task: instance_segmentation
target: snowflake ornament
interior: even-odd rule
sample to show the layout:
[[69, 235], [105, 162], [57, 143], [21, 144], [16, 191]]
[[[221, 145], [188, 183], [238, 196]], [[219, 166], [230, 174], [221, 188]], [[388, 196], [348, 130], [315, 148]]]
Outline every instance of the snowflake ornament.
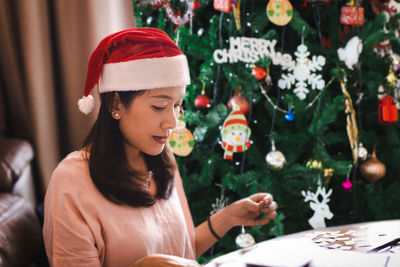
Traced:
[[296, 57], [296, 62], [294, 65], [287, 67], [283, 66], [283, 69], [286, 69], [290, 72], [287, 74], [283, 74], [281, 78], [278, 82], [278, 86], [282, 89], [290, 89], [294, 84], [295, 86], [294, 93], [302, 100], [304, 100], [309, 92], [308, 85], [314, 90], [316, 89], [321, 90], [325, 87], [325, 82], [322, 78], [322, 74], [313, 73], [317, 71], [321, 71], [326, 62], [325, 57], [321, 56], [313, 56], [311, 60], [308, 57], [310, 54], [307, 47], [303, 44], [301, 44], [297, 47], [297, 51], [294, 53]]

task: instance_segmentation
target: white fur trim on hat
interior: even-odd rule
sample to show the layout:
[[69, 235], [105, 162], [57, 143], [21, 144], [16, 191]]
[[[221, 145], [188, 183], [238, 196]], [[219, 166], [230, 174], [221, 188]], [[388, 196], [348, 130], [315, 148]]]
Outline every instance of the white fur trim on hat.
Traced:
[[78, 106], [80, 111], [86, 115], [90, 113], [93, 110], [95, 102], [93, 96], [91, 95], [86, 96], [88, 97], [83, 96], [82, 98], [78, 100]]
[[99, 93], [117, 91], [127, 91], [149, 89], [168, 87], [183, 86], [190, 84], [190, 75], [187, 60], [185, 54], [172, 57], [152, 58], [141, 59], [123, 62], [104, 64], [102, 74], [99, 81]]

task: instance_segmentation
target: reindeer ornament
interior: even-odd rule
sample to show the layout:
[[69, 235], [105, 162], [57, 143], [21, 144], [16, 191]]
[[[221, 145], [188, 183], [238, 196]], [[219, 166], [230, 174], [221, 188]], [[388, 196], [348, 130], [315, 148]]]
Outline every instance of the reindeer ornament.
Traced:
[[[305, 192], [306, 191], [301, 191], [301, 193], [304, 197], [304, 202], [310, 201], [310, 209], [314, 210], [314, 214], [308, 221], [312, 228], [315, 229], [326, 228], [325, 222], [325, 218], [330, 219], [333, 217], [333, 213], [331, 212], [329, 207], [327, 203], [330, 201], [329, 196], [333, 193], [331, 188], [327, 193], [325, 188], [321, 188], [319, 184], [317, 191], [314, 193], [309, 191]], [[322, 196], [322, 200], [317, 199], [320, 194]]]

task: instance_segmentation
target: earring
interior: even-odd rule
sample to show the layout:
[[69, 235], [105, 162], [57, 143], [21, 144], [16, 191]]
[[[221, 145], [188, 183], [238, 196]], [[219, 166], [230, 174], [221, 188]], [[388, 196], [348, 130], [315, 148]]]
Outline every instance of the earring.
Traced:
[[114, 112], [113, 110], [112, 115], [114, 119], [119, 119], [119, 115], [120, 116], [118, 112]]

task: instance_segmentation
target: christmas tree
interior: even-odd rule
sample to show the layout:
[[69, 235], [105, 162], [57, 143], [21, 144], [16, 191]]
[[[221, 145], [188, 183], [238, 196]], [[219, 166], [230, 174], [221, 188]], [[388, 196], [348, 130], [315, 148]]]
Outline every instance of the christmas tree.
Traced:
[[[257, 242], [282, 235], [314, 228], [367, 221], [399, 218], [400, 188], [399, 174], [400, 144], [397, 111], [400, 99], [399, 66], [400, 42], [398, 38], [400, 16], [397, 12], [398, 1], [355, 1], [305, 0], [301, 1], [209, 0], [170, 1], [166, 0], [144, 0], [140, 2], [133, 1], [137, 27], [157, 27], [166, 31], [178, 44], [188, 58], [192, 80], [184, 99], [182, 123], [170, 143], [176, 155], [195, 225], [204, 221], [210, 213], [234, 201], [260, 191], [271, 192], [279, 206], [277, 219], [264, 227], [246, 227], [246, 232], [251, 234]], [[240, 226], [230, 231], [205, 257], [211, 257], [237, 249], [235, 239], [240, 232]], [[239, 132], [243, 135], [235, 141], [231, 138]], [[325, 213], [319, 213], [318, 207], [325, 207]], [[231, 145], [238, 140], [241, 145]]]

